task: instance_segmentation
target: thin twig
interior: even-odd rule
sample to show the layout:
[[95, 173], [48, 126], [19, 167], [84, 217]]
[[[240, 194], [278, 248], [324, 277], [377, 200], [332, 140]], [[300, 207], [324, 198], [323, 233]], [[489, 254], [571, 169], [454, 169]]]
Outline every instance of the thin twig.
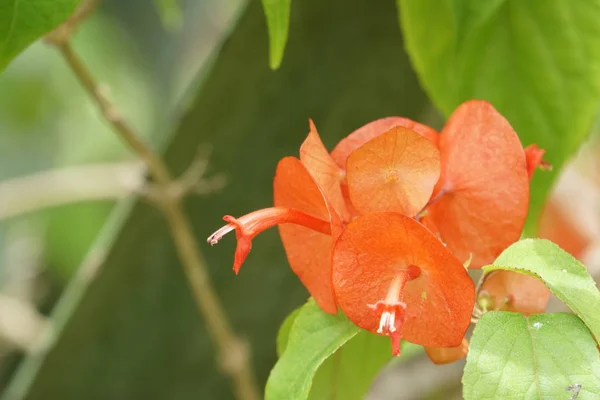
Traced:
[[[57, 47], [76, 76], [97, 104], [103, 116], [111, 125], [115, 131], [147, 165], [157, 185], [158, 191], [161, 195], [159, 203], [168, 223], [180, 259], [197, 305], [206, 322], [209, 333], [219, 353], [219, 361], [222, 369], [233, 381], [235, 393], [238, 399], [249, 400], [258, 400], [260, 396], [250, 361], [249, 350], [246, 344], [235, 335], [222, 305], [211, 284], [205, 263], [200, 254], [181, 200], [181, 195], [173, 195], [172, 186], [178, 184], [171, 176], [167, 168], [159, 156], [147, 145], [139, 137], [123, 119], [118, 111], [105, 95], [71, 45], [68, 36], [50, 42]], [[95, 6], [95, 0], [87, 2]]]
[[164, 185], [171, 182], [170, 174], [159, 157], [135, 134], [132, 128], [127, 125], [114, 105], [108, 100], [102, 87], [98, 85], [70, 44], [69, 39], [55, 44], [82, 85], [88, 92], [99, 107], [103, 116], [124, 141], [133, 149], [148, 166], [155, 180], [160, 184]]
[[144, 184], [144, 165], [139, 162], [121, 162], [115, 163], [97, 164], [57, 169], [37, 173], [0, 182], [0, 220], [15, 217], [23, 214], [56, 206], [94, 200], [102, 200], [119, 199], [140, 191]]

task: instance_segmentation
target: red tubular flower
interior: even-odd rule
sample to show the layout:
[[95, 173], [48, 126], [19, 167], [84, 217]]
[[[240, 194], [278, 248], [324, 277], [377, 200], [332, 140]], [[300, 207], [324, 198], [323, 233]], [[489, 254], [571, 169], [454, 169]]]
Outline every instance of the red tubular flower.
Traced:
[[326, 312], [335, 314], [338, 310], [333, 293], [331, 281], [331, 253], [334, 240], [339, 234], [341, 230], [341, 221], [339, 217], [325, 199], [316, 183], [301, 162], [293, 157], [286, 157], [279, 162], [274, 184], [274, 201], [276, 207], [285, 207], [302, 210], [308, 214], [330, 222], [331, 234], [326, 234], [312, 226], [308, 226], [304, 224], [284, 224], [279, 226], [280, 234], [290, 266], [319, 305]]
[[237, 244], [234, 261], [234, 271], [237, 275], [241, 267], [251, 249], [251, 242], [254, 237], [263, 231], [278, 224], [291, 223], [307, 227], [313, 230], [327, 235], [331, 235], [331, 228], [329, 222], [316, 218], [295, 209], [280, 207], [274, 207], [256, 211], [237, 219], [229, 215], [222, 217], [228, 224], [219, 229], [208, 238], [208, 242], [212, 245], [217, 243], [226, 234], [234, 230], [236, 231]]
[[333, 242], [341, 230], [342, 222], [336, 210], [347, 214], [339, 186], [337, 191], [334, 183], [336, 174], [341, 174], [338, 166], [330, 159], [311, 121], [311, 131], [300, 149], [302, 161], [294, 157], [286, 157], [279, 162], [274, 179], [274, 207], [253, 212], [237, 219], [230, 216], [223, 217], [229, 224], [216, 231], [208, 239], [208, 243], [215, 244], [228, 232], [236, 230], [237, 245], [234, 260], [234, 271], [238, 273], [251, 248], [251, 241], [258, 234], [268, 228], [279, 225], [280, 234], [290, 266], [322, 309], [329, 313], [337, 313], [337, 307], [331, 284], [331, 253]]
[[398, 355], [400, 351], [400, 339], [431, 347], [452, 347], [460, 345], [470, 322], [475, 293], [473, 283], [460, 261], [455, 257], [424, 227], [413, 219], [397, 213], [372, 213], [357, 218], [349, 223], [336, 242], [333, 254], [333, 286], [339, 306], [352, 322], [364, 329], [391, 337], [393, 354]]
[[470, 101], [461, 105], [451, 116], [440, 134], [439, 147], [441, 155], [441, 176], [428, 207], [423, 222], [441, 237], [451, 251], [461, 260], [466, 260], [472, 255], [471, 267], [478, 268], [492, 261], [509, 245], [519, 239], [527, 215], [529, 199], [529, 182], [526, 156], [518, 137], [508, 122], [486, 101]]

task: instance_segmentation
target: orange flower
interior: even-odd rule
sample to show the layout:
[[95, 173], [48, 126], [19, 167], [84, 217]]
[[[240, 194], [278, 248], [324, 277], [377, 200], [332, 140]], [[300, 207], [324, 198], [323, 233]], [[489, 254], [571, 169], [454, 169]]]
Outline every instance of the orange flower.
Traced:
[[209, 244], [215, 244], [227, 233], [235, 229], [237, 241], [233, 270], [237, 273], [250, 251], [252, 239], [261, 232], [280, 223], [280, 233], [291, 268], [296, 273], [323, 310], [330, 313], [337, 313], [337, 308], [331, 285], [331, 264], [329, 260], [333, 241], [332, 235], [340, 234], [341, 224], [339, 217], [328, 202], [317, 184], [301, 161], [293, 157], [286, 157], [279, 162], [274, 181], [275, 207], [259, 210], [237, 219], [227, 215], [223, 219], [229, 223], [211, 235], [208, 239]]
[[400, 338], [425, 346], [440, 347], [452, 347], [460, 344], [470, 323], [475, 296], [474, 286], [463, 265], [424, 227], [413, 219], [397, 213], [372, 213], [357, 218], [349, 224], [340, 236], [335, 246], [333, 256], [333, 286], [339, 306], [349, 319], [361, 328], [391, 337], [393, 354], [398, 355], [400, 351]]
[[[517, 312], [528, 315], [544, 312], [550, 298], [551, 292], [542, 282], [531, 276], [510, 271], [496, 271], [486, 276], [478, 295], [478, 306], [484, 312], [490, 310], [497, 310]], [[550, 170], [552, 166], [541, 159], [546, 152], [533, 144], [524, 149], [526, 157], [527, 170], [529, 179], [533, 177], [535, 169]], [[542, 235], [543, 228], [539, 231]]]
[[309, 134], [300, 149], [300, 158], [286, 157], [278, 164], [274, 182], [274, 207], [253, 212], [238, 219], [226, 215], [227, 224], [208, 238], [213, 245], [226, 233], [235, 230], [238, 242], [234, 262], [236, 274], [250, 251], [252, 239], [265, 229], [277, 225], [291, 267], [323, 310], [335, 314], [338, 307], [360, 328], [391, 337], [393, 354], [399, 354], [400, 338], [429, 347], [434, 359], [445, 362], [464, 353], [463, 337], [470, 323], [475, 297], [474, 286], [461, 262], [473, 257], [473, 264], [478, 267], [492, 259], [519, 237], [526, 216], [529, 197], [528, 177], [541, 161], [543, 151], [533, 147], [524, 151], [516, 134], [505, 119], [486, 102], [472, 100], [459, 107], [451, 117], [440, 135], [433, 129], [405, 118], [391, 117], [372, 122], [356, 130], [340, 142], [330, 155], [311, 120]]

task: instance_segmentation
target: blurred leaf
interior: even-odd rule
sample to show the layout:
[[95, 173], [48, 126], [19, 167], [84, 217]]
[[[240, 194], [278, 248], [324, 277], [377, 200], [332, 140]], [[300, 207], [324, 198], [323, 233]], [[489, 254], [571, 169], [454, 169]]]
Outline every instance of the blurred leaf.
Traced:
[[291, 0], [262, 0], [262, 2], [269, 32], [270, 65], [273, 70], [278, 69], [282, 61], [288, 36], [290, 17]]
[[[416, 119], [430, 107], [411, 69], [395, 22], [393, 3], [306, 0], [294, 3], [285, 65], [274, 74], [267, 64], [267, 34], [260, 2], [251, 2], [212, 65], [212, 72], [204, 77], [202, 89], [187, 107], [187, 112], [165, 155], [173, 174], [182, 172], [195, 155], [198, 144], [209, 142], [214, 148], [211, 160], [213, 171], [227, 173], [230, 183], [222, 192], [210, 197], [189, 199], [188, 208], [195, 231], [210, 268], [210, 274], [236, 330], [252, 344], [254, 366], [262, 385], [276, 360], [276, 333], [286, 315], [309, 296], [288, 267], [276, 229], [266, 232], [255, 239], [252, 252], [238, 278], [231, 271], [236, 237], [227, 237], [215, 248], [205, 244], [205, 238], [222, 224], [222, 214], [238, 215], [272, 204], [272, 179], [278, 159], [297, 152], [308, 131], [308, 118], [312, 116], [328, 148], [346, 134], [370, 120], [391, 115], [401, 115]], [[142, 203], [136, 205], [113, 242], [100, 241], [55, 311], [56, 336], [50, 339], [48, 349], [27, 359], [4, 398], [79, 400], [122, 399], [232, 399], [227, 379], [219, 374], [209, 336], [191, 298], [167, 229], [159, 212]]]
[[512, 245], [502, 252], [492, 265], [482, 268], [487, 273], [497, 270], [507, 270], [530, 275], [542, 281], [555, 295], [569, 306], [584, 322], [596, 338], [600, 340], [600, 293], [595, 282], [588, 272], [585, 266], [572, 256], [550, 241], [543, 239], [524, 239]]
[[163, 24], [166, 29], [171, 31], [180, 29], [182, 25], [183, 21], [183, 15], [182, 10], [178, 3], [178, 0], [154, 0], [155, 4], [157, 8]]
[[461, 0], [398, 0], [402, 26], [411, 58], [423, 84], [436, 104], [447, 116], [462, 102], [472, 98], [488, 100], [508, 119], [518, 133], [524, 145], [535, 143], [547, 150], [546, 158], [554, 167], [552, 172], [538, 172], [534, 177], [528, 229], [533, 230], [550, 186], [566, 159], [572, 155], [588, 134], [596, 115], [600, 92], [600, 0], [583, 1], [541, 0], [520, 1], [510, 0]]
[[72, 14], [80, 0], [0, 0], [0, 71], [2, 71], [11, 60], [34, 41], [58, 26]]
[[[463, 378], [463, 392], [465, 400], [520, 399], [565, 399], [590, 400], [600, 398], [600, 353], [589, 331], [577, 316], [565, 313], [545, 314], [538, 314], [527, 317], [517, 313], [491, 311], [485, 314], [477, 324], [472, 337]], [[582, 385], [578, 396], [574, 396], [573, 389], [569, 395], [569, 386]]]
[[363, 399], [375, 377], [392, 358], [389, 338], [373, 334], [357, 328], [341, 313], [335, 316], [324, 313], [311, 298], [307, 304], [291, 313], [283, 323], [278, 335], [278, 349], [280, 359], [272, 371], [267, 384], [266, 398], [305, 399]]
[[308, 398], [314, 376], [321, 365], [338, 349], [359, 332], [359, 328], [347, 319], [345, 315], [340, 312], [336, 315], [328, 314], [321, 310], [312, 297], [307, 304], [303, 307], [294, 322], [289, 334], [287, 345], [283, 354], [271, 372], [266, 388], [265, 399], [274, 399], [304, 400]]
[[92, 202], [80, 204], [73, 204], [46, 211], [49, 218], [47, 222], [46, 258], [51, 265], [52, 271], [58, 274], [66, 283], [73, 275], [81, 263], [105, 222], [113, 206], [112, 202]]

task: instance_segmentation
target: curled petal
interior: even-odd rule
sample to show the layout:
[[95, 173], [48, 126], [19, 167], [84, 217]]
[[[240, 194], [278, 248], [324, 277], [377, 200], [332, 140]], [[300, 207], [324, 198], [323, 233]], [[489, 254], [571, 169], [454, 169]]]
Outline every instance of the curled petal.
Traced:
[[387, 132], [394, 127], [403, 127], [412, 130], [425, 137], [437, 145], [439, 135], [434, 129], [427, 126], [403, 117], [388, 117], [373, 121], [359, 128], [351, 133], [345, 138], [341, 140], [331, 153], [331, 155], [337, 165], [344, 169], [346, 168], [346, 160], [351, 153], [372, 139]]
[[[352, 322], [364, 329], [377, 333], [381, 327], [383, 314], [371, 306], [381, 304], [391, 306], [395, 300], [406, 305], [405, 313], [395, 315], [403, 318], [402, 338], [411, 342], [427, 346], [442, 347], [459, 346], [470, 323], [475, 297], [474, 285], [462, 264], [425, 228], [413, 219], [397, 213], [371, 213], [358, 217], [349, 223], [336, 242], [333, 255], [333, 286], [339, 306]], [[383, 323], [391, 333], [389, 319]], [[419, 274], [410, 272], [413, 267], [418, 267]]]
[[333, 208], [327, 202], [322, 192], [317, 184], [301, 161], [293, 157], [286, 157], [279, 162], [274, 181], [274, 202], [277, 207], [287, 207], [300, 210], [316, 218], [329, 221], [331, 234], [329, 235], [298, 225], [284, 224], [278, 227], [290, 266], [319, 305], [326, 312], [336, 314], [337, 306], [334, 296], [331, 279], [331, 253], [333, 244], [341, 230], [341, 220]]
[[232, 216], [227, 215], [223, 217], [223, 221], [224, 220], [235, 227], [237, 243], [235, 252], [234, 257], [234, 264], [233, 269], [236, 275], [238, 274], [242, 264], [245, 260], [251, 249], [252, 245], [252, 239], [251, 237], [244, 227], [245, 226]]
[[312, 120], [309, 120], [310, 126], [310, 132], [300, 148], [300, 159], [314, 180], [319, 186], [328, 202], [343, 220], [349, 220], [350, 216], [346, 206], [341, 187], [344, 176], [343, 172], [340, 168], [334, 161], [325, 147]]
[[482, 101], [469, 101], [460, 106], [452, 115], [440, 135], [439, 147], [441, 155], [441, 176], [427, 208], [427, 217], [422, 221], [433, 231], [440, 234], [441, 239], [458, 258], [465, 260], [473, 253], [471, 268], [478, 268], [493, 261], [503, 249], [519, 239], [527, 215], [529, 199], [529, 181], [525, 153], [517, 135], [510, 125], [489, 103]]
[[350, 155], [347, 160], [347, 183], [352, 204], [361, 213], [393, 211], [412, 217], [418, 213], [425, 205], [431, 196], [435, 184], [438, 180], [440, 172], [440, 155], [436, 146], [429, 140], [409, 129], [401, 127], [396, 127], [364, 144]]

